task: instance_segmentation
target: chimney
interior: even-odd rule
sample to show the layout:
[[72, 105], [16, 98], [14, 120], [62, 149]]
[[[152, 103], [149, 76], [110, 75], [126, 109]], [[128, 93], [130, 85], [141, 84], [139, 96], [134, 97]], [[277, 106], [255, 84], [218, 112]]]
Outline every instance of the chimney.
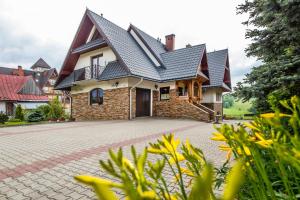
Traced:
[[173, 51], [175, 48], [175, 34], [169, 34], [171, 35], [167, 35], [165, 36], [166, 40], [165, 46], [168, 52], [169, 51]]
[[18, 73], [17, 71], [18, 75], [19, 76], [24, 76], [24, 69], [23, 71], [22, 66], [18, 66]]

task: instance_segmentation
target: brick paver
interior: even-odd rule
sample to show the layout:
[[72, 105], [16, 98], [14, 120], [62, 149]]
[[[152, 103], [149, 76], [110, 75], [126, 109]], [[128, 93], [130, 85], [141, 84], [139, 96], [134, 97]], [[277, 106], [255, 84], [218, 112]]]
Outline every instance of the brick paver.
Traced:
[[217, 143], [210, 140], [211, 132], [214, 130], [212, 124], [188, 120], [178, 120], [156, 119], [147, 118], [129, 121], [76, 122], [57, 124], [49, 124], [30, 126], [4, 128], [0, 129], [0, 199], [90, 199], [94, 199], [94, 194], [91, 189], [76, 182], [73, 177], [79, 174], [88, 174], [110, 178], [99, 169], [99, 159], [107, 159], [107, 149], [122, 147], [126, 156], [130, 157], [130, 147], [133, 143], [140, 152], [149, 142], [153, 142], [163, 134], [173, 132], [183, 140], [188, 139], [194, 144], [201, 148], [206, 155], [207, 159], [218, 165], [224, 161], [225, 155], [217, 150]]

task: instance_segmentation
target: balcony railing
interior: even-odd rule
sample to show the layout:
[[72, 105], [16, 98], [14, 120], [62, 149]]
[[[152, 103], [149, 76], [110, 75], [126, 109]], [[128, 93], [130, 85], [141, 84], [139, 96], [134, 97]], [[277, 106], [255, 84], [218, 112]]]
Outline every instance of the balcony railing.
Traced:
[[74, 82], [77, 81], [88, 80], [95, 79], [99, 79], [99, 78], [105, 67], [106, 66], [94, 65], [93, 66], [89, 66], [82, 68], [79, 69], [74, 71]]

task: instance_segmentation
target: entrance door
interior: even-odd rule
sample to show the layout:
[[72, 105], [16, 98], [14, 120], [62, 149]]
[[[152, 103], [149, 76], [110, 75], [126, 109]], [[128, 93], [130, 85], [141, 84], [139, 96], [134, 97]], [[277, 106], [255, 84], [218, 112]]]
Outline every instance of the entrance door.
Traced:
[[150, 106], [151, 96], [150, 98], [151, 91], [150, 89], [146, 89], [136, 88], [136, 117], [146, 116], [150, 116]]

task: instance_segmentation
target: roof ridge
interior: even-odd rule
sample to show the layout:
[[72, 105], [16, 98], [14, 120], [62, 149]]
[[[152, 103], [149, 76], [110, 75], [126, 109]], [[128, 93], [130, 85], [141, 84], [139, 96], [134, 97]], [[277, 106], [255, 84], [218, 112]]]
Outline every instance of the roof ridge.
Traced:
[[91, 10], [87, 8], [88, 11], [98, 16], [99, 17], [100, 17], [109, 22], [122, 29], [125, 31], [127, 30], [125, 29], [113, 22], [102, 16]]
[[136, 26], [132, 24], [129, 24], [132, 26], [145, 34], [150, 37], [154, 40], [163, 45], [164, 45], [162, 42], [153, 37], [153, 36], [142, 30]]
[[226, 50], [228, 51], [228, 48], [224, 48], [226, 49], [214, 50], [216, 51], [207, 52], [207, 54], [212, 53], [223, 51], [227, 51]]
[[160, 55], [165, 54], [172, 53], [178, 51], [185, 50], [186, 49], [193, 48], [205, 45], [206, 47], [206, 43], [201, 43], [203, 44], [194, 45], [190, 47], [185, 47], [173, 50], [174, 51], [168, 51], [164, 53], [163, 53]]

